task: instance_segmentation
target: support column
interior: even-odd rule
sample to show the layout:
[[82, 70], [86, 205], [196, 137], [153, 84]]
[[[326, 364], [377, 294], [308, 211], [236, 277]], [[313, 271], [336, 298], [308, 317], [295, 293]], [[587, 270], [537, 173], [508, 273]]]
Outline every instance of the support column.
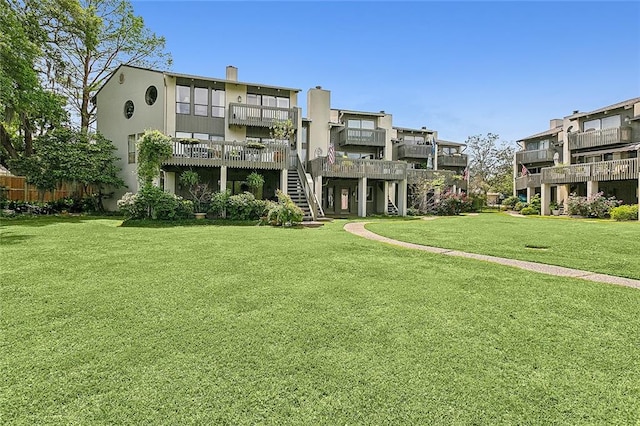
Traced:
[[598, 192], [599, 181], [587, 181], [587, 197], [594, 195]]
[[287, 185], [288, 175], [288, 171], [287, 169], [283, 169], [282, 171], [281, 169], [280, 182], [280, 190], [285, 194], [287, 194]]
[[541, 215], [550, 215], [550, 207], [549, 205], [551, 201], [551, 185], [542, 183], [541, 188]]
[[367, 179], [368, 178], [364, 177], [359, 179], [358, 184], [358, 193], [357, 191], [358, 197], [357, 196], [358, 203], [358, 216], [362, 217], [366, 217], [367, 213], [366, 211], [367, 197]]
[[389, 186], [389, 182], [384, 180], [383, 184], [383, 188], [384, 204], [383, 202], [384, 208], [384, 215], [388, 214], [388, 209], [387, 209], [389, 198], [390, 200], [389, 193], [390, 195]]
[[405, 179], [400, 181], [398, 187], [398, 208], [400, 216], [407, 216], [407, 180]]
[[526, 190], [527, 203], [530, 203], [531, 199], [534, 194], [534, 188], [530, 187], [527, 187]]
[[164, 191], [171, 194], [175, 194], [176, 182], [175, 176], [175, 172], [165, 172], [164, 183]]
[[566, 184], [562, 185], [558, 185], [558, 202], [563, 201], [563, 207], [566, 215], [568, 211], [568, 199], [570, 191], [570, 185]]
[[226, 190], [227, 186], [227, 166], [221, 166], [220, 174], [219, 187], [219, 191], [221, 192]]
[[458, 189], [456, 185], [454, 184], [452, 187], [452, 193], [454, 194], [458, 194]]

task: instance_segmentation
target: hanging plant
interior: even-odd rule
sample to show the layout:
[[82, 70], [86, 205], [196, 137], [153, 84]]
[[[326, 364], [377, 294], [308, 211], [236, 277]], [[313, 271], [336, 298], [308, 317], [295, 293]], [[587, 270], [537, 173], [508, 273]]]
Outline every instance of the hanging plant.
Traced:
[[254, 171], [247, 176], [246, 181], [247, 184], [251, 190], [254, 194], [264, 185], [265, 181], [264, 177], [260, 174]]

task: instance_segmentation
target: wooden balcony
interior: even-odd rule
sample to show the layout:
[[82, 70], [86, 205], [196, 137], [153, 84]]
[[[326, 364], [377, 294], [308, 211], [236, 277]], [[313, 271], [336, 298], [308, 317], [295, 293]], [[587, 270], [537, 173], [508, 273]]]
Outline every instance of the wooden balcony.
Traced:
[[294, 108], [282, 108], [267, 106], [254, 105], [235, 103], [230, 103], [229, 108], [230, 112], [229, 117], [229, 125], [236, 125], [262, 127], [271, 127], [277, 121], [284, 121], [290, 119], [295, 127], [297, 127], [297, 110]]
[[408, 143], [403, 143], [398, 145], [398, 159], [401, 160], [406, 158], [415, 159], [427, 159], [432, 153], [432, 145], [420, 145]]
[[631, 159], [614, 160], [598, 162], [546, 168], [542, 168], [542, 183], [560, 184], [593, 181], [606, 181], [635, 180], [639, 178], [638, 158]]
[[260, 149], [247, 146], [247, 142], [217, 142], [202, 140], [192, 140], [193, 143], [185, 143], [178, 140], [173, 140], [173, 156], [162, 163], [166, 165], [215, 167], [224, 166], [236, 168], [275, 169], [279, 170], [287, 168], [289, 149], [287, 144], [269, 144]]
[[632, 129], [629, 127], [616, 127], [614, 128], [610, 128], [578, 133], [569, 133], [568, 137], [569, 147], [570, 150], [584, 149], [609, 145], [623, 143], [632, 141]]
[[[549, 162], [553, 162], [553, 157], [556, 151], [553, 149], [542, 149], [538, 150], [529, 150], [516, 152], [516, 160], [519, 164], [522, 163], [530, 163]], [[560, 156], [560, 161], [562, 161], [562, 151], [557, 151]]]
[[516, 177], [515, 182], [516, 190], [522, 190], [528, 188], [533, 188], [541, 186], [541, 176], [543, 176], [540, 173], [536, 174], [529, 174], [525, 176]]
[[407, 173], [407, 163], [397, 161], [375, 160], [356, 159], [336, 158], [335, 164], [329, 164], [326, 157], [320, 157], [311, 161], [311, 172], [313, 176], [319, 176], [342, 178], [360, 178], [364, 177], [372, 179], [391, 180], [402, 180], [406, 179]]
[[339, 131], [338, 138], [338, 144], [341, 146], [362, 146], [385, 147], [385, 129], [365, 129], [345, 127]]
[[466, 167], [468, 162], [468, 158], [466, 154], [454, 154], [450, 155], [438, 154], [438, 168], [443, 166], [448, 167]]
[[438, 171], [421, 169], [407, 169], [407, 180], [409, 184], [418, 184], [422, 179], [433, 180], [439, 177], [444, 178], [444, 184], [447, 186], [451, 186], [455, 185], [459, 188], [467, 190], [467, 182], [453, 171], [447, 170], [436, 170]]

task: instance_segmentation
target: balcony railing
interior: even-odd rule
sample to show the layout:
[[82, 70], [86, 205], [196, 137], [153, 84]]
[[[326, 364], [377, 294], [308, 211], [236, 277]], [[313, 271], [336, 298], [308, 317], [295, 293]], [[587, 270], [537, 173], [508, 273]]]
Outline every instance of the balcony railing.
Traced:
[[466, 167], [468, 162], [467, 154], [454, 154], [450, 155], [438, 154], [438, 167], [442, 166], [455, 167]]
[[337, 158], [333, 164], [329, 164], [327, 157], [320, 157], [311, 161], [311, 172], [313, 176], [319, 176], [346, 178], [360, 178], [364, 177], [373, 179], [392, 180], [402, 180], [406, 179], [407, 173], [407, 163], [396, 161], [355, 159]]
[[632, 137], [632, 129], [629, 127], [616, 127], [614, 128], [610, 128], [579, 133], [569, 133], [568, 138], [570, 150], [583, 149], [608, 145], [622, 143], [631, 141]]
[[571, 183], [593, 181], [612, 181], [638, 179], [639, 175], [638, 158], [614, 160], [598, 162], [546, 168], [542, 168], [542, 183]]
[[341, 129], [339, 133], [338, 143], [342, 146], [364, 146], [385, 147], [385, 129], [365, 129], [345, 127], [346, 128]]
[[553, 157], [556, 152], [559, 152], [559, 161], [562, 161], [562, 153], [553, 149], [548, 149], [530, 150], [524, 151], [520, 151], [516, 153], [516, 161], [519, 163], [527, 163], [548, 162], [553, 161]]
[[284, 121], [290, 119], [295, 127], [297, 126], [297, 113], [295, 108], [283, 108], [268, 106], [255, 105], [235, 103], [230, 103], [229, 107], [230, 111], [229, 120], [229, 125], [237, 125], [263, 127], [271, 127], [277, 121]]
[[432, 152], [432, 145], [419, 145], [407, 143], [402, 144], [398, 145], [398, 159], [410, 158], [415, 159], [427, 159]]
[[222, 142], [201, 140], [194, 143], [185, 143], [178, 140], [173, 140], [173, 157], [163, 162], [167, 165], [216, 167], [221, 166], [236, 168], [279, 169], [287, 168], [289, 149], [287, 144], [268, 144], [263, 148], [253, 148], [245, 142]]
[[409, 184], [418, 184], [422, 179], [433, 180], [440, 177], [444, 179], [444, 186], [451, 186], [455, 185], [459, 188], [467, 190], [467, 182], [454, 172], [449, 170], [436, 170], [438, 171], [421, 169], [407, 169], [407, 180]]
[[541, 186], [541, 173], [535, 174], [529, 174], [525, 176], [517, 177], [515, 181], [516, 190], [522, 190], [530, 187], [533, 188]]

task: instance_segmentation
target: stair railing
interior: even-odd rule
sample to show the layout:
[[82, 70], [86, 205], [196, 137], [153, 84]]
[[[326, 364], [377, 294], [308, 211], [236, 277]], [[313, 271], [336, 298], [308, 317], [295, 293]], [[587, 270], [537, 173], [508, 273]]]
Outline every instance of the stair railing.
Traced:
[[298, 174], [301, 183], [306, 197], [309, 204], [313, 219], [315, 220], [319, 217], [324, 217], [324, 213], [314, 191], [311, 189], [312, 187], [309, 182], [309, 176], [306, 172], [302, 163], [297, 153], [295, 153], [296, 161], [295, 161]]

